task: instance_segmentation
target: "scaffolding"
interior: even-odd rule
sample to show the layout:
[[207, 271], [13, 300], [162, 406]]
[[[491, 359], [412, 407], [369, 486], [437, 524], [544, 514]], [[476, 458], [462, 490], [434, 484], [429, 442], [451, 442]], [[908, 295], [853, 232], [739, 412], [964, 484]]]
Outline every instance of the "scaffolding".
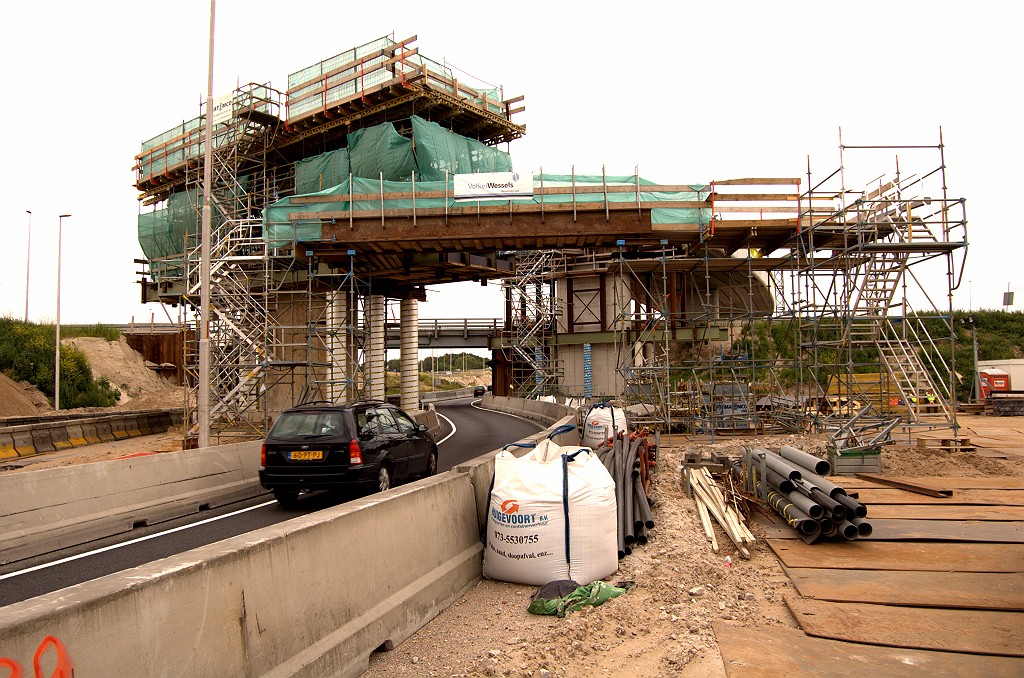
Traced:
[[556, 333], [557, 304], [554, 292], [554, 278], [565, 263], [565, 257], [560, 252], [552, 250], [525, 250], [516, 253], [514, 275], [501, 282], [506, 308], [506, 324], [502, 337], [510, 367], [511, 393], [519, 397], [530, 399], [552, 395], [560, 383], [562, 374], [553, 338]]

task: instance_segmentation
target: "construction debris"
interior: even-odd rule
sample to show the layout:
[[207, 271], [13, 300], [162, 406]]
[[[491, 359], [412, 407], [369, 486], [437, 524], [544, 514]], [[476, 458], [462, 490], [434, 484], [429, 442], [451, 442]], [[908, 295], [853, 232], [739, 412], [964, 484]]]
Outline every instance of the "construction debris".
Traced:
[[717, 539], [709, 518], [713, 516], [736, 547], [741, 556], [748, 560], [751, 556], [748, 546], [754, 543], [755, 538], [746, 525], [743, 517], [734, 503], [727, 501], [723, 493], [710, 473], [706, 468], [684, 468], [683, 472], [688, 488], [692, 493], [705, 534], [712, 545], [712, 550], [717, 553], [718, 547]]

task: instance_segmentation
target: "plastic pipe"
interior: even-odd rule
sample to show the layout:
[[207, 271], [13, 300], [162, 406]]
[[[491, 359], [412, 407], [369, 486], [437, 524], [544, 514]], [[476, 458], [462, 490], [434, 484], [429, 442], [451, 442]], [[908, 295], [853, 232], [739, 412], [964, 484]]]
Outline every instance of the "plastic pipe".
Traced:
[[803, 451], [791, 446], [782, 446], [779, 451], [779, 455], [783, 458], [796, 464], [803, 468], [821, 476], [825, 476], [831, 474], [831, 464], [826, 460], [815, 457]]
[[864, 518], [867, 514], [867, 507], [846, 495], [837, 495], [833, 498], [845, 507], [846, 507], [848, 515], [851, 515], [857, 518]]
[[848, 521], [843, 521], [837, 527], [838, 531], [842, 537], [848, 540], [852, 540], [857, 538], [859, 534], [858, 526]]
[[871, 536], [873, 529], [872, 525], [867, 521], [860, 517], [858, 517], [851, 520], [850, 522], [856, 526], [858, 530], [859, 537], [863, 538]]
[[824, 516], [824, 508], [812, 499], [795, 490], [793, 490], [786, 495], [789, 500], [798, 508], [808, 515], [812, 519], [816, 520]]

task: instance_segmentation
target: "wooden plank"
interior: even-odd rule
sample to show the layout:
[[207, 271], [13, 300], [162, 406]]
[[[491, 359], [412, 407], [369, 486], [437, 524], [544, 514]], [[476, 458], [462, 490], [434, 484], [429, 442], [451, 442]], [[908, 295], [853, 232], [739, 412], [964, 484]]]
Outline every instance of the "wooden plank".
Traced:
[[752, 628], [717, 621], [712, 624], [728, 678], [818, 678], [822, 676], [841, 678], [863, 678], [867, 676], [884, 676], [888, 678], [919, 678], [923, 675], [932, 677], [983, 676], [990, 678], [1019, 678], [1024, 672], [1024, 661], [1014, 658], [906, 649], [857, 644], [810, 637], [799, 631], [786, 628], [765, 626]]
[[862, 479], [914, 493], [937, 497], [950, 497], [954, 494], [952, 489], [943, 489], [944, 486], [920, 482], [912, 482], [905, 479], [884, 476], [880, 474], [857, 472], [855, 476]]
[[801, 596], [821, 600], [929, 607], [1024, 611], [1024, 573], [977, 573], [874, 570], [840, 570], [824, 568], [784, 568], [787, 574]]
[[961, 504], [972, 505], [1003, 505], [1024, 506], [1024, 490], [966, 490], [959, 492], [952, 498], [944, 498], [921, 495], [895, 489], [865, 489], [857, 490], [860, 502], [868, 505], [881, 504], [943, 504], [954, 505]]
[[955, 520], [942, 520], [887, 518], [872, 518], [868, 519], [873, 528], [873, 534], [865, 539], [872, 541], [888, 541], [913, 540], [971, 542], [1006, 543], [1024, 543], [1024, 522], [1006, 522]]
[[[1012, 477], [945, 477], [923, 476], [881, 476], [897, 482], [920, 484], [933, 487], [943, 486], [958, 489], [980, 489], [1001, 490], [1024, 489], [1024, 478]], [[875, 476], [879, 474], [857, 474], [857, 477], [839, 476], [827, 478], [832, 482], [846, 489], [883, 489], [881, 483], [870, 480], [866, 476]]]
[[877, 518], [889, 518], [935, 520], [973, 520], [996, 521], [1017, 521], [1024, 520], [1024, 507], [1010, 506], [1000, 506], [954, 505], [950, 506], [917, 504], [911, 505], [885, 504], [878, 504], [868, 507], [868, 520], [872, 521]]
[[983, 544], [851, 541], [817, 543], [809, 546], [800, 540], [767, 539], [768, 543], [786, 567], [817, 567], [833, 569], [851, 569], [970, 572], [1024, 572], [1024, 544]]
[[787, 596], [786, 603], [804, 631], [813, 636], [871, 644], [916, 649], [1024, 657], [1024, 613], [1008, 611], [956, 610], [821, 601]]

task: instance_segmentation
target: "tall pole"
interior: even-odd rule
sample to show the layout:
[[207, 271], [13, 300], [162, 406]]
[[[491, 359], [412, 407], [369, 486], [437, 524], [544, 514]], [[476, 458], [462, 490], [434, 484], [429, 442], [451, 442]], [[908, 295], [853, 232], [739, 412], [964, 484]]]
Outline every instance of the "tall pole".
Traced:
[[210, 254], [212, 199], [212, 166], [213, 84], [215, 11], [215, 0], [210, 1], [210, 15], [208, 77], [208, 83], [205, 116], [205, 142], [203, 188], [204, 198], [202, 216], [201, 249], [201, 295], [199, 337], [199, 371], [198, 410], [198, 447], [202, 448], [209, 447], [210, 439], [210, 340], [209, 336], [210, 292]]
[[62, 222], [64, 218], [72, 216], [69, 214], [61, 214], [59, 218], [58, 241], [57, 282], [56, 316], [55, 329], [54, 394], [54, 411], [60, 410], [60, 396], [59, 392], [60, 382], [60, 309], [61, 265], [62, 237]]
[[24, 320], [27, 324], [29, 315], [29, 271], [30, 263], [31, 241], [31, 229], [32, 213], [30, 210], [26, 210], [28, 217], [28, 242], [26, 260], [26, 284], [25, 313]]

